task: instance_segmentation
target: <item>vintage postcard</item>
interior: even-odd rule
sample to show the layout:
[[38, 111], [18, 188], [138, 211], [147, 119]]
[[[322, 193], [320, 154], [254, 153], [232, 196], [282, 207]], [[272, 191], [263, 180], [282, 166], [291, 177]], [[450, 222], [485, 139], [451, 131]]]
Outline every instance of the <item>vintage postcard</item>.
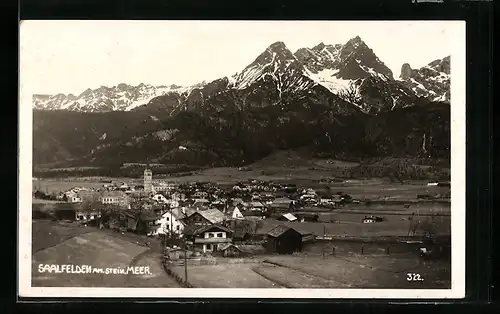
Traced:
[[465, 287], [465, 21], [51, 21], [23, 21], [20, 26], [19, 179], [19, 296], [26, 297], [310, 298], [464, 298]]

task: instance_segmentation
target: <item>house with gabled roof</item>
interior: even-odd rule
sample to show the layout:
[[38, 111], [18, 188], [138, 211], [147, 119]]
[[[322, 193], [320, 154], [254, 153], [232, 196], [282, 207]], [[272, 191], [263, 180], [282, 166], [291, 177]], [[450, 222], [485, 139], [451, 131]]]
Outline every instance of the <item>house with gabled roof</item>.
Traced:
[[186, 225], [210, 225], [214, 224], [221, 223], [227, 218], [220, 210], [213, 208], [202, 210], [197, 210], [190, 215], [183, 219]]
[[185, 228], [183, 232], [184, 236], [188, 239], [192, 241], [193, 245], [197, 248], [201, 249], [204, 253], [209, 252], [214, 252], [219, 250], [219, 246], [232, 242], [232, 230], [219, 224], [211, 224], [213, 225], [199, 226], [201, 227], [194, 226], [190, 226]]
[[244, 219], [244, 216], [241, 211], [238, 207], [239, 206], [235, 206], [232, 212], [231, 217], [233, 219]]
[[157, 227], [150, 232], [150, 235], [167, 234], [176, 234], [181, 236], [183, 231], [185, 227], [185, 224], [183, 220], [185, 216], [180, 209], [175, 208], [165, 211], [161, 216], [156, 222]]

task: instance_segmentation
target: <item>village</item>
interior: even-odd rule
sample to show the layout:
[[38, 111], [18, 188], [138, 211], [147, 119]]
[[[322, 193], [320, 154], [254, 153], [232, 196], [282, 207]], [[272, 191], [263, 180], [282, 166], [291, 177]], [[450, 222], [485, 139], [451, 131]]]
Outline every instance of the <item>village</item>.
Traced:
[[[298, 187], [294, 184], [282, 184], [252, 180], [225, 187], [209, 182], [194, 182], [190, 184], [179, 184], [153, 181], [153, 172], [147, 168], [144, 172], [143, 185], [130, 185], [124, 182], [107, 182], [97, 189], [77, 187], [51, 196], [57, 201], [74, 205], [65, 210], [57, 210], [53, 213], [58, 219], [122, 231], [141, 233], [149, 236], [173, 239], [189, 236], [195, 240], [197, 236], [211, 240], [194, 241], [203, 252], [219, 251], [234, 240], [249, 241], [262, 238], [256, 233], [264, 220], [301, 223], [308, 222], [336, 222], [332, 220], [325, 220], [321, 214], [352, 204], [358, 204], [362, 202], [345, 193], [328, 190], [318, 190]], [[360, 223], [375, 223], [385, 221], [383, 216], [365, 215], [360, 218]], [[326, 235], [302, 232], [301, 236], [306, 240], [321, 238]], [[46, 194], [38, 190], [33, 195], [34, 199], [49, 198]], [[34, 209], [34, 220], [47, 214]], [[290, 248], [291, 252], [300, 249], [300, 245]], [[289, 225], [288, 230], [298, 231]], [[220, 227], [220, 233], [212, 231]], [[208, 226], [213, 227], [209, 231], [204, 229]], [[438, 185], [437, 181], [427, 185]]]
[[[231, 259], [238, 258], [248, 262], [259, 256], [293, 256], [297, 254], [331, 256], [344, 252], [368, 255], [382, 253], [386, 254], [413, 251], [422, 258], [427, 258], [443, 252], [441, 246], [437, 251], [429, 241], [436, 231], [421, 229], [417, 218], [402, 213], [387, 223], [387, 215], [356, 211], [355, 207], [365, 208], [367, 202], [340, 191], [326, 188], [317, 189], [301, 187], [294, 184], [252, 180], [235, 184], [220, 185], [210, 182], [196, 182], [182, 184], [153, 180], [153, 170], [145, 169], [140, 186], [125, 182], [105, 181], [100, 188], [75, 187], [68, 190], [50, 194], [37, 190], [33, 194], [34, 199], [44, 199], [54, 203], [46, 211], [47, 206], [33, 204], [33, 220], [44, 220], [61, 221], [87, 228], [113, 231], [119, 234], [134, 234], [147, 238], [146, 246], [158, 243], [163, 249], [163, 262], [165, 270], [185, 286], [189, 285], [179, 274], [179, 268], [186, 267], [188, 263], [208, 261], [214, 258]], [[343, 215], [349, 216], [350, 222], [337, 221]], [[380, 234], [390, 234], [394, 235], [387, 237], [373, 236]], [[409, 205], [397, 205], [407, 211]]]

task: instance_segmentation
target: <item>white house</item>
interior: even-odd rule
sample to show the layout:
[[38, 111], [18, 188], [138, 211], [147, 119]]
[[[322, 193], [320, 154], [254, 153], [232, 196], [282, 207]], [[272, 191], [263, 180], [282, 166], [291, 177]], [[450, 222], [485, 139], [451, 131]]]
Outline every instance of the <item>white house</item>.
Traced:
[[150, 233], [150, 235], [154, 235], [172, 233], [178, 234], [182, 238], [182, 231], [184, 230], [185, 224], [181, 221], [184, 216], [180, 211], [171, 210], [166, 212], [162, 216], [156, 223], [159, 225], [157, 229]]
[[69, 200], [69, 202], [74, 203], [78, 203], [82, 202], [82, 199], [78, 196], [72, 196]]
[[234, 219], [243, 219], [244, 217], [239, 208], [237, 207], [239, 206], [235, 206], [231, 216]]
[[161, 194], [156, 194], [151, 198], [154, 200], [158, 202], [165, 203], [167, 203], [167, 201], [166, 197]]
[[233, 231], [220, 225], [209, 225], [196, 230], [191, 236], [193, 240], [194, 246], [201, 247], [203, 252], [211, 252], [218, 251], [219, 247], [232, 242], [231, 236]]
[[100, 217], [101, 217], [100, 213], [96, 211], [88, 212], [83, 212], [77, 211], [76, 216], [76, 221], [82, 221], [84, 222], [96, 219]]
[[66, 192], [65, 194], [67, 202], [74, 203], [78, 203], [82, 202], [82, 200], [80, 196], [76, 193], [72, 191], [68, 191], [70, 192]]
[[102, 204], [110, 204], [122, 206], [126, 206], [129, 205], [129, 201], [128, 197], [124, 192], [118, 191], [106, 191], [100, 196], [100, 200]]
[[155, 185], [155, 191], [169, 192], [173, 191], [176, 187], [176, 185], [172, 183], [160, 182], [159, 183]]

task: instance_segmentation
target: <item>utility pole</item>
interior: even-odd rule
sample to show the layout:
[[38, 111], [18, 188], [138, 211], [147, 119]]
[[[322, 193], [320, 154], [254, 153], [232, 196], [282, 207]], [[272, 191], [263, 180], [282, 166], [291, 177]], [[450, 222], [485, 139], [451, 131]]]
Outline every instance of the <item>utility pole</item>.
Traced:
[[185, 278], [185, 284], [187, 287], [188, 282], [188, 278], [187, 265], [187, 241], [184, 241], [184, 262]]
[[408, 236], [410, 236], [414, 235], [414, 227], [413, 229], [414, 224], [415, 212], [413, 212], [411, 216], [409, 218], [409, 225]]

